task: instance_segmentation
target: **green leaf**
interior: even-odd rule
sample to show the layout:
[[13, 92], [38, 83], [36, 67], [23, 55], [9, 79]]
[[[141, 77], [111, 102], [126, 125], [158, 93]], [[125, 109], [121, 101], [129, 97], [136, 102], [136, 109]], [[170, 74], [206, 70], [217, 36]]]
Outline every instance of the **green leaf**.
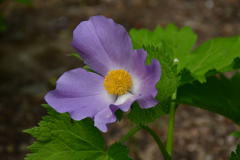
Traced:
[[230, 134], [230, 135], [235, 137], [240, 138], [240, 131], [236, 131]]
[[191, 28], [187, 27], [183, 27], [182, 29], [178, 29], [175, 25], [171, 24], [166, 27], [167, 28], [158, 27], [153, 31], [151, 31], [144, 29], [139, 30], [133, 29], [129, 32], [135, 49], [144, 48], [148, 52], [147, 63], [149, 63], [153, 59], [158, 59], [160, 62], [162, 70], [162, 74], [161, 79], [157, 85], [158, 91], [159, 89], [157, 98], [162, 102], [165, 103], [165, 101], [169, 100], [175, 91], [178, 85], [179, 81], [178, 75], [179, 69], [177, 68], [179, 63], [185, 59], [185, 56], [190, 53], [196, 41], [197, 37], [195, 33], [193, 32]]
[[232, 152], [229, 160], [240, 160], [240, 145], [238, 145], [235, 152]]
[[227, 78], [223, 76], [218, 77], [211, 77], [207, 78], [207, 82], [201, 84], [200, 82], [196, 81], [191, 84], [186, 84], [178, 88], [177, 101], [179, 103], [188, 104], [194, 106], [211, 111], [212, 112], [220, 114], [234, 121], [235, 123], [240, 124], [240, 99], [239, 101], [240, 95], [239, 93], [240, 89], [240, 73], [236, 73], [231, 79], [227, 79]]
[[80, 55], [81, 54], [75, 53], [71, 53], [68, 55], [76, 58], [80, 60], [83, 60]]
[[108, 151], [108, 154], [106, 155], [109, 157], [103, 160], [130, 160], [132, 159], [128, 157], [128, 152], [129, 152], [127, 147], [119, 143], [116, 143], [111, 146], [110, 147]]
[[173, 59], [173, 55], [170, 48], [169, 49], [166, 45], [162, 44], [162, 45], [158, 47], [150, 46], [143, 46], [146, 51], [148, 52], [147, 63], [150, 63], [152, 59], [157, 59], [160, 61], [161, 67], [161, 78], [159, 82], [157, 84], [158, 93], [156, 98], [158, 99], [163, 106], [169, 102], [171, 96], [172, 96], [176, 89], [178, 85], [177, 69], [175, 64], [174, 63]]
[[152, 32], [145, 29], [138, 30], [134, 29], [130, 31], [130, 35], [132, 39], [133, 45], [135, 49], [144, 48], [148, 54], [146, 62], [148, 65], [152, 59], [156, 59], [160, 61], [162, 71], [160, 80], [157, 84], [158, 93], [156, 98], [159, 100], [160, 104], [154, 108], [146, 109], [141, 109], [136, 103], [132, 108], [128, 116], [133, 122], [138, 123], [148, 123], [153, 121], [161, 116], [164, 112], [168, 113], [172, 95], [174, 94], [179, 84], [179, 80], [177, 68], [177, 63], [178, 58], [182, 58], [182, 55], [189, 53], [194, 44], [196, 40], [196, 36], [189, 27], [185, 27], [180, 29], [173, 25], [168, 25], [165, 29], [158, 27]]
[[[170, 52], [173, 59], [177, 65], [177, 72], [179, 75], [181, 80], [181, 84], [191, 82], [194, 80], [198, 80], [202, 82], [206, 81], [206, 77], [211, 76], [217, 73], [230, 71], [237, 68], [240, 68], [240, 37], [218, 38], [213, 39], [206, 42], [201, 45], [192, 51], [197, 39], [196, 35], [191, 28], [187, 27], [183, 27], [182, 29], [178, 29], [175, 25], [168, 25], [166, 28], [158, 27], [153, 31], [149, 31], [145, 29], [138, 30], [134, 29], [129, 32], [132, 38], [134, 48], [145, 48], [142, 46], [152, 46], [161, 48], [164, 46], [163, 48], [168, 48], [167, 51]], [[189, 72], [188, 77], [184, 77], [186, 72]]]
[[118, 121], [120, 121], [122, 119], [123, 115], [123, 111], [119, 109], [115, 112], [115, 115]]
[[156, 119], [160, 117], [160, 116], [165, 114], [164, 110], [161, 105], [158, 105], [152, 108], [146, 109], [144, 109], [140, 108], [138, 104], [136, 103], [135, 102], [132, 106], [130, 113], [128, 114], [128, 118], [133, 122], [139, 124], [146, 124], [152, 122]]
[[240, 67], [240, 57], [236, 57], [238, 58], [235, 58], [232, 66], [233, 69], [239, 69]]
[[[158, 27], [153, 31], [149, 31], [145, 29], [139, 30], [132, 29], [130, 33], [133, 43], [134, 48], [144, 48], [148, 52], [147, 63], [149, 63], [154, 57], [160, 61], [162, 68], [162, 75], [161, 79], [157, 85], [158, 91], [157, 99], [159, 100], [164, 109], [168, 111], [168, 107], [165, 107], [170, 103], [171, 95], [175, 92], [178, 85], [183, 84], [197, 80], [204, 82], [206, 78], [220, 72], [224, 72], [239, 68], [240, 64], [239, 58], [240, 56], [240, 37], [218, 38], [208, 41], [194, 50], [192, 50], [197, 38], [196, 34], [189, 27], [185, 27], [180, 29], [173, 25], [169, 25], [165, 28]], [[145, 111], [139, 108], [135, 107], [133, 111], [137, 113], [129, 113], [134, 117], [138, 117], [132, 115], [137, 114], [142, 115]], [[220, 112], [225, 115], [224, 111]], [[204, 107], [204, 103], [200, 106]], [[140, 110], [143, 113], [139, 114]], [[152, 114], [155, 115], [154, 111], [150, 115]], [[134, 121], [138, 121], [136, 118]]]
[[[190, 27], [184, 27], [181, 29], [177, 28], [175, 25], [171, 24], [166, 27], [167, 28], [158, 27], [153, 31], [152, 32], [148, 30], [144, 29], [139, 30], [133, 29], [130, 31], [130, 35], [132, 39], [134, 48], [143, 48], [143, 46], [146, 46], [151, 45], [157, 47], [161, 47], [162, 44], [166, 48], [167, 48], [168, 52], [171, 52], [172, 60], [177, 60], [178, 62], [176, 63], [180, 63], [185, 60], [186, 55], [188, 55], [191, 51], [196, 42], [197, 38], [197, 36], [192, 30]], [[178, 72], [180, 71], [178, 68]]]
[[142, 48], [143, 45], [159, 45], [160, 43], [164, 43], [171, 47], [173, 51], [176, 58], [181, 58], [186, 54], [190, 52], [196, 42], [197, 36], [192, 30], [190, 27], [184, 27], [181, 29], [177, 28], [175, 25], [171, 24], [166, 27], [167, 28], [157, 27], [154, 31], [150, 31], [146, 29], [141, 29], [139, 30], [133, 29], [130, 31], [130, 35], [132, 39], [134, 48]]
[[[230, 71], [238, 67], [239, 63], [237, 58], [240, 58], [240, 38], [238, 35], [237, 37], [221, 38], [216, 38], [208, 41], [204, 43], [194, 50], [191, 54], [183, 56], [181, 64], [180, 62], [179, 64], [179, 68], [181, 69], [185, 68], [189, 70], [196, 81], [197, 80], [203, 82], [206, 80], [206, 76], [210, 76], [213, 75], [218, 72], [225, 72]], [[209, 71], [214, 71], [212, 70], [216, 71], [210, 74], [209, 75]]]
[[[111, 159], [114, 160], [118, 160], [115, 152], [123, 153], [122, 157], [127, 157], [128, 153], [127, 149], [123, 146], [119, 145], [110, 147], [109, 151], [106, 151], [103, 137], [98, 129], [94, 127], [91, 119], [86, 119], [79, 121], [72, 121], [68, 114], [59, 114], [46, 105], [44, 106], [47, 107], [49, 115], [44, 117], [42, 121], [40, 122], [38, 127], [26, 130], [25, 132], [31, 134], [35, 139], [36, 137], [36, 142], [29, 147], [32, 153], [28, 154], [25, 159], [26, 160], [81, 160], [89, 160], [96, 159], [107, 160]], [[100, 157], [106, 157], [105, 159]]]
[[87, 65], [83, 65], [85, 66], [81, 67], [89, 72], [95, 72]]
[[167, 54], [170, 52], [164, 52], [165, 48], [161, 47], [147, 46], [143, 46], [144, 49], [148, 52], [147, 63], [151, 63], [149, 62], [154, 58], [158, 59], [160, 61], [162, 72], [160, 81], [158, 82], [156, 86], [158, 90], [158, 95], [157, 93], [156, 99], [159, 100], [160, 104], [152, 108], [147, 109], [143, 109], [139, 107], [137, 103], [134, 104], [129, 114], [128, 115], [129, 119], [135, 123], [142, 124], [150, 123], [151, 122], [158, 118], [165, 113], [168, 113], [169, 108], [168, 105], [171, 99], [171, 95], [176, 91], [178, 80], [177, 82], [176, 72], [174, 72], [174, 68], [173, 61], [170, 54]]

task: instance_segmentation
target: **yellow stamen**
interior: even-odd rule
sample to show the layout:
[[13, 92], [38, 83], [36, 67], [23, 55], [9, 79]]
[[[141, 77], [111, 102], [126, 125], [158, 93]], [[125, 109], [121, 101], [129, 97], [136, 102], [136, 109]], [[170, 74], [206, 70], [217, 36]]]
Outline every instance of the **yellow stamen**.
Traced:
[[122, 69], [117, 69], [119, 70], [115, 70], [109, 71], [105, 77], [104, 82], [104, 86], [106, 90], [107, 90], [109, 94], [120, 95], [126, 94], [132, 87], [132, 78], [130, 74], [126, 71]]

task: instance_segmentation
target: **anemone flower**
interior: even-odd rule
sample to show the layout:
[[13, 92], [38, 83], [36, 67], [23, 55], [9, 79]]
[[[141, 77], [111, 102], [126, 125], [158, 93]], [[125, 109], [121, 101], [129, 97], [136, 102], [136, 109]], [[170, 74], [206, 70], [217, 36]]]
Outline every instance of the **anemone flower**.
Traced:
[[94, 120], [94, 125], [102, 131], [107, 132], [107, 124], [112, 123], [116, 121], [115, 111], [119, 109], [126, 112], [130, 109], [131, 105], [134, 101], [137, 101], [141, 108], [149, 108], [155, 106], [158, 102], [153, 98], [156, 96], [157, 92], [155, 85], [160, 80], [160, 63], [156, 60], [152, 60], [151, 65], [145, 65], [145, 61], [147, 54], [143, 49], [135, 50], [132, 47], [131, 39], [123, 26], [117, 24], [111, 19], [101, 16], [93, 16], [88, 20], [80, 23], [73, 32], [73, 38], [72, 45], [79, 53], [83, 59], [85, 64], [89, 66], [94, 72], [89, 72], [81, 68], [74, 69], [66, 72], [57, 80], [56, 90], [49, 91], [45, 97], [46, 102], [57, 111], [61, 113], [68, 112], [73, 120], [80, 120], [89, 117]]

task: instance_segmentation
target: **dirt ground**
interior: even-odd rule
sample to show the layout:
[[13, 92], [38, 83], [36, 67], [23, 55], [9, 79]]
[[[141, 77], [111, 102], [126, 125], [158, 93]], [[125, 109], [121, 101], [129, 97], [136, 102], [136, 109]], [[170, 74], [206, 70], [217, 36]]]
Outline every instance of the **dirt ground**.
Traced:
[[[0, 5], [0, 12], [5, 19], [8, 26], [7, 31], [0, 33], [0, 150], [1, 160], [21, 160], [27, 152], [26, 146], [32, 143], [33, 139], [28, 135], [21, 133], [23, 129], [29, 128], [35, 126], [46, 112], [39, 106], [43, 102], [43, 97], [47, 91], [54, 88], [54, 82], [63, 72], [76, 67], [82, 66], [82, 63], [67, 54], [75, 52], [70, 44], [72, 36], [72, 31], [76, 25], [90, 16], [97, 15], [104, 15], [112, 18], [117, 22], [122, 24], [128, 29], [133, 28], [147, 28], [152, 29], [158, 25], [164, 26], [170, 23], [174, 23], [181, 27], [187, 25], [192, 27], [199, 34], [199, 43], [208, 39], [219, 36], [231, 36], [240, 34], [240, 0], [84, 0], [32, 0], [31, 5], [25, 5], [11, 0], [7, 0]], [[175, 136], [174, 160], [227, 160], [228, 155], [234, 148], [238, 141], [233, 137], [228, 135], [237, 128], [231, 121], [217, 115], [192, 107], [182, 106], [177, 109]], [[146, 133], [141, 131], [128, 143], [132, 157], [136, 160], [160, 160], [161, 156], [156, 145], [151, 138]], [[105, 135], [108, 143], [111, 143], [125, 133], [131, 125], [126, 119], [119, 123], [111, 125], [109, 132]], [[151, 125], [163, 138], [166, 136], [167, 118], [165, 117]]]

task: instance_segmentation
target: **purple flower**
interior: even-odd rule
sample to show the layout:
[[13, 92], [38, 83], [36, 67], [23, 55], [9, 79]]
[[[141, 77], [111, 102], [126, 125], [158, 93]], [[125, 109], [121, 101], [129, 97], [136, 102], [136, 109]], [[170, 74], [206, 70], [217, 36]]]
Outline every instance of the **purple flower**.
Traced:
[[89, 67], [97, 73], [89, 72], [81, 68], [74, 69], [66, 72], [58, 79], [56, 89], [48, 93], [45, 97], [46, 102], [60, 113], [68, 112], [74, 120], [80, 120], [89, 117], [94, 119], [94, 125], [102, 131], [107, 132], [107, 124], [117, 121], [114, 113], [118, 108], [125, 112], [129, 110], [133, 102], [137, 101], [142, 108], [150, 108], [157, 104], [157, 102], [154, 98], [157, 93], [155, 86], [160, 78], [160, 65], [157, 60], [153, 60], [151, 65], [145, 65], [145, 61], [147, 53], [142, 49], [138, 50], [133, 50], [131, 40], [123, 26], [117, 24], [111, 19], [101, 16], [95, 16], [86, 21], [80, 23], [73, 32], [73, 39], [72, 43], [73, 47], [77, 49], [84, 61]]

